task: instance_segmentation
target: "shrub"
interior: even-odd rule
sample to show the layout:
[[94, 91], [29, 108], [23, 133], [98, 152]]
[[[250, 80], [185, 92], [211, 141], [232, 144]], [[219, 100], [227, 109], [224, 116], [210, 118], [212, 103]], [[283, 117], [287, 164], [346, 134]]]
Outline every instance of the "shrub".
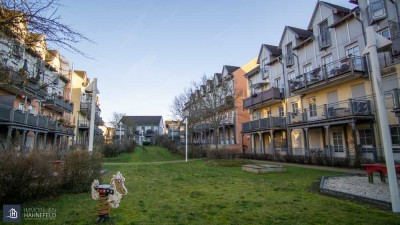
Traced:
[[234, 159], [238, 154], [238, 153], [231, 150], [223, 149], [213, 150], [215, 149], [210, 149], [208, 150], [207, 151], [207, 158], [210, 159]]
[[129, 153], [133, 153], [136, 147], [136, 142], [132, 140], [125, 140], [122, 146], [121, 152], [122, 151], [124, 151]]
[[33, 151], [25, 154], [18, 153], [12, 150], [0, 152], [0, 204], [9, 203], [21, 203], [29, 200], [47, 196], [51, 196], [57, 194], [57, 191], [60, 184], [59, 181], [53, 172], [53, 161], [55, 158], [54, 153]]
[[62, 185], [65, 190], [69, 192], [75, 193], [87, 191], [90, 189], [90, 186], [94, 179], [98, 179], [100, 177], [101, 165], [101, 154], [94, 152], [90, 153], [86, 151], [77, 150], [75, 151], [70, 151], [64, 155], [63, 160], [64, 162], [62, 174]]
[[120, 154], [119, 144], [107, 144], [100, 147], [100, 151], [103, 155], [105, 158], [116, 157]]

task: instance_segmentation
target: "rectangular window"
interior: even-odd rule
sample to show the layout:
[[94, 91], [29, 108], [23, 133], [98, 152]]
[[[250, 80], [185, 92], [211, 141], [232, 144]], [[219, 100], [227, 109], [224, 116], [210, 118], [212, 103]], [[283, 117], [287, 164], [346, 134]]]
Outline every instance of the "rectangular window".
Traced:
[[36, 108], [35, 106], [30, 105], [28, 108], [29, 113], [34, 114], [35, 114]]
[[280, 77], [278, 78], [276, 78], [275, 81], [275, 87], [278, 88], [282, 88], [282, 81]]
[[329, 30], [328, 21], [326, 20], [321, 23], [320, 22], [319, 29], [319, 39], [318, 37], [319, 45], [320, 49], [326, 48], [330, 46], [331, 44], [331, 39]]
[[284, 117], [284, 110], [283, 106], [279, 106], [278, 108], [278, 112], [279, 116], [278, 114], [279, 117]]
[[386, 38], [389, 39], [391, 39], [390, 30], [387, 28], [384, 29], [378, 32], [380, 34]]
[[333, 148], [334, 152], [344, 152], [343, 142], [342, 131], [333, 131], [332, 134]]
[[24, 111], [25, 109], [25, 104], [23, 103], [19, 103], [18, 108], [18, 110]]
[[262, 61], [261, 68], [262, 78], [265, 79], [269, 78], [270, 74], [270, 68], [268, 64], [268, 58], [264, 58]]
[[271, 117], [271, 110], [267, 110], [266, 115], [267, 118]]
[[310, 117], [313, 118], [311, 117], [316, 117], [317, 115], [316, 102], [316, 98], [314, 97], [310, 98], [308, 100], [308, 108]]
[[291, 102], [292, 110], [293, 115], [294, 114], [298, 114], [298, 102], [293, 102], [292, 104]]
[[295, 71], [291, 71], [293, 72], [289, 72], [287, 76], [288, 76], [288, 80], [295, 80], [296, 78], [296, 76]]
[[397, 126], [392, 126], [394, 127], [390, 127], [391, 137], [393, 146], [394, 145], [400, 145], [400, 134], [399, 127]]
[[358, 130], [360, 142], [361, 145], [373, 145], [373, 141], [372, 132], [370, 129], [362, 129]]
[[325, 73], [329, 76], [327, 77], [331, 77], [335, 75], [334, 63], [331, 62], [333, 62], [333, 58], [332, 55], [329, 55], [322, 58], [322, 63], [325, 69]]
[[346, 56], [360, 56], [360, 50], [358, 45], [357, 44], [353, 44], [353, 45], [346, 47]]
[[287, 66], [291, 66], [294, 65], [294, 62], [293, 47], [291, 42], [286, 45], [286, 64]]
[[310, 72], [312, 71], [312, 65], [310, 64], [306, 64], [308, 65], [303, 66], [303, 73], [306, 79], [309, 81], [313, 78], [310, 76]]

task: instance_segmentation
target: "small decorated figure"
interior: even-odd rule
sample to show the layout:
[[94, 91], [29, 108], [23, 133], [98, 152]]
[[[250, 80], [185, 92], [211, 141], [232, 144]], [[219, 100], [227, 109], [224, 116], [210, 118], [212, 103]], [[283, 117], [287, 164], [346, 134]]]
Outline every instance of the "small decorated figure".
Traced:
[[116, 175], [113, 175], [110, 184], [111, 185], [105, 184], [100, 185], [98, 180], [94, 180], [91, 186], [91, 190], [92, 198], [99, 201], [98, 216], [96, 221], [97, 223], [102, 222], [108, 220], [109, 216], [110, 206], [113, 208], [118, 208], [123, 195], [126, 195], [128, 192], [124, 185], [125, 179], [119, 171], [118, 171]]

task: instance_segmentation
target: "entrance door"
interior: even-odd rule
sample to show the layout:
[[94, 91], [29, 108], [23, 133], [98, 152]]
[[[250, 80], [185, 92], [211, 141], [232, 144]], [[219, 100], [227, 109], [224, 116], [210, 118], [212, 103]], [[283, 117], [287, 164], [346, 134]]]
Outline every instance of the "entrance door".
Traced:
[[346, 156], [346, 152], [344, 146], [344, 134], [342, 130], [336, 130], [332, 131], [332, 143], [331, 148], [334, 157], [339, 157], [343, 158]]

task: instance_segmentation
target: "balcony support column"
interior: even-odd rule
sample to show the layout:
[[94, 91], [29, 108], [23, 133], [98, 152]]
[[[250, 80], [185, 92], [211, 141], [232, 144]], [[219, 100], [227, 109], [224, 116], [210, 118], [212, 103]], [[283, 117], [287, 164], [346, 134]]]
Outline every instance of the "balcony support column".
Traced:
[[[360, 165], [361, 161], [361, 148], [360, 150], [357, 144], [357, 140], [355, 126], [355, 122], [351, 122], [350, 124], [351, 128], [351, 133], [354, 144], [355, 158], [355, 162], [354, 162], [356, 166], [359, 165]], [[349, 152], [346, 151], [346, 157], [350, 156], [349, 155]]]
[[21, 144], [23, 148], [22, 150], [25, 151], [26, 136], [27, 132], [26, 130], [23, 130], [22, 139], [22, 143]]
[[9, 149], [11, 146], [12, 133], [13, 129], [11, 126], [8, 126], [8, 128], [6, 142], [5, 148], [7, 148], [4, 150], [9, 150]]
[[222, 130], [223, 134], [223, 144], [227, 144], [226, 139], [226, 130], [224, 125], [222, 129], [224, 130]]
[[275, 150], [274, 135], [274, 130], [272, 129], [270, 130], [271, 144], [271, 149], [274, 159], [276, 156]]
[[39, 146], [38, 145], [38, 131], [34, 132], [34, 149], [37, 150], [38, 150]]
[[53, 149], [56, 148], [57, 144], [57, 140], [58, 136], [56, 133], [54, 136], [53, 147]]
[[330, 159], [332, 159], [332, 152], [330, 146], [330, 135], [329, 131], [330, 132], [329, 130], [330, 126], [328, 125], [323, 127], [325, 128], [325, 137], [327, 145], [327, 149]]
[[251, 153], [253, 153], [254, 155], [255, 151], [254, 152], [255, 148], [254, 134], [250, 134], [251, 142]]
[[[344, 123], [343, 127], [345, 139], [346, 147], [345, 152], [346, 150], [346, 159], [349, 159], [350, 157], [350, 152], [349, 152], [351, 142], [350, 144], [349, 139], [348, 135], [349, 136], [347, 131], [347, 127]], [[356, 138], [357, 137], [352, 136], [353, 144], [355, 140], [356, 141], [355, 137]], [[353, 128], [352, 129], [353, 131]]]
[[308, 152], [309, 148], [308, 135], [308, 128], [303, 128], [304, 132], [304, 141], [305, 153]]
[[292, 129], [287, 129], [286, 134], [287, 138], [287, 142], [288, 146], [287, 144], [288, 149], [287, 150], [287, 154], [293, 155], [292, 144], [291, 135]]
[[44, 150], [47, 150], [47, 137], [48, 133], [45, 133], [44, 136]]
[[258, 132], [259, 137], [260, 153], [262, 154], [266, 153], [264, 151], [263, 140], [262, 136], [262, 132]]

